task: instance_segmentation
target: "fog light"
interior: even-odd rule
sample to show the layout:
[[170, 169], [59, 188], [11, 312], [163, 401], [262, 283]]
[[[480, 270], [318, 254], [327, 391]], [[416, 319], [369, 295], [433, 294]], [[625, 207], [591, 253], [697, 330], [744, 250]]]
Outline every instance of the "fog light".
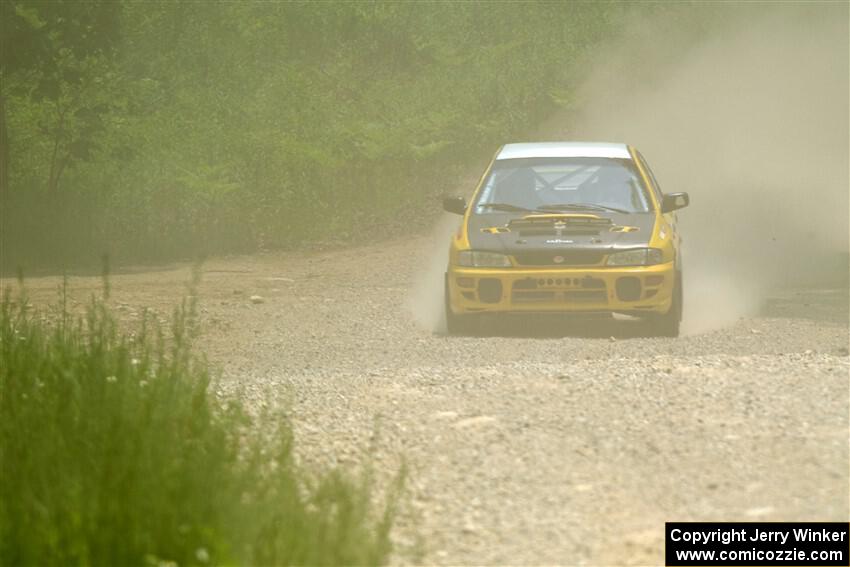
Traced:
[[468, 277], [460, 277], [456, 279], [458, 287], [467, 288], [471, 288], [475, 286], [475, 279]]
[[664, 280], [664, 275], [650, 275], [645, 278], [645, 284], [648, 286], [653, 286], [661, 284]]

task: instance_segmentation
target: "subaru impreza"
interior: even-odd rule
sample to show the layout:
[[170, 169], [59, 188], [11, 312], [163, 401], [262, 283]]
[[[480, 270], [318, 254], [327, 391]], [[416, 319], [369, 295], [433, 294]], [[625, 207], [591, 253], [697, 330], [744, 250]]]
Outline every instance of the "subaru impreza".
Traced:
[[486, 169], [469, 202], [461, 196], [443, 199], [443, 209], [463, 217], [451, 241], [448, 266], [445, 275], [445, 314], [449, 333], [473, 332], [483, 314], [534, 313], [625, 314], [644, 318], [656, 335], [678, 336], [683, 307], [682, 254], [676, 211], [690, 204], [688, 193], [663, 193], [645, 159], [634, 147], [620, 143], [550, 142], [508, 144], [501, 147]]

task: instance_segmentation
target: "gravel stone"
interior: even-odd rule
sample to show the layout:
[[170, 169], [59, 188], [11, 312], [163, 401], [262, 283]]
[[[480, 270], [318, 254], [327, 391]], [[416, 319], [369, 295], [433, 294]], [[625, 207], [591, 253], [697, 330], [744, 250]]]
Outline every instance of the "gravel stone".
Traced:
[[[407, 489], [394, 535], [396, 564], [478, 565], [485, 564], [663, 564], [664, 521], [847, 521], [848, 495], [848, 289], [776, 290], [758, 316], [744, 317], [730, 327], [676, 339], [643, 337], [634, 321], [494, 321], [486, 337], [446, 337], [418, 327], [407, 309], [411, 288], [432, 247], [426, 237], [407, 240], [336, 252], [264, 254], [208, 260], [198, 292], [202, 333], [198, 345], [219, 372], [213, 387], [220, 398], [238, 397], [258, 416], [276, 412], [293, 422], [299, 462], [308, 467], [370, 467], [381, 493], [405, 463], [408, 469]], [[180, 301], [192, 269], [188, 265], [174, 269], [113, 275], [111, 301], [124, 306], [119, 319], [149, 306], [164, 314]], [[28, 289], [34, 301], [54, 300], [58, 277], [28, 279]], [[99, 286], [99, 278], [72, 277], [71, 295], [82, 304]], [[257, 289], [253, 309], [232, 297], [243, 289]]]

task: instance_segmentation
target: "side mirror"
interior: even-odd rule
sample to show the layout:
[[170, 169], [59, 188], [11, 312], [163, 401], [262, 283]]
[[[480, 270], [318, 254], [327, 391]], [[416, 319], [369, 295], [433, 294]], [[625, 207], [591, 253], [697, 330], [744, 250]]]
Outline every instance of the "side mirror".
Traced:
[[462, 197], [444, 197], [442, 203], [443, 209], [450, 213], [462, 215], [465, 214], [467, 206], [465, 199]]
[[664, 194], [662, 204], [662, 213], [668, 213], [685, 207], [689, 205], [689, 195], [685, 192]]

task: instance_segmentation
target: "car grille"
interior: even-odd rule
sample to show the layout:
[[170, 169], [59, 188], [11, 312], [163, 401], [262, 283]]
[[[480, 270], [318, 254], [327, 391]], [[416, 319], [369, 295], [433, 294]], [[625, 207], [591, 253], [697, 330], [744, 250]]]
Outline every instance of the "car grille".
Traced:
[[552, 303], [563, 302], [567, 304], [607, 304], [607, 291], [604, 280], [587, 276], [582, 278], [527, 278], [515, 281], [512, 286], [511, 301], [516, 304], [523, 303], [537, 303], [541, 302]]
[[[601, 263], [604, 253], [592, 250], [548, 250], [544, 251], [536, 251], [522, 252], [514, 255], [515, 260], [519, 265], [526, 266], [578, 266], [595, 265]], [[557, 258], [563, 259], [560, 262], [555, 260]]]
[[569, 304], [607, 304], [607, 296], [605, 291], [582, 290], [557, 292], [553, 291], [535, 291], [517, 290], [512, 292], [511, 296], [511, 300], [513, 304], [545, 302], [543, 303], [562, 302]]
[[583, 291], [568, 291], [564, 293], [564, 300], [568, 303], [607, 303], [606, 291]]
[[513, 291], [511, 299], [513, 303], [524, 303], [547, 302], [551, 302], [555, 300], [555, 292], [551, 291]]

